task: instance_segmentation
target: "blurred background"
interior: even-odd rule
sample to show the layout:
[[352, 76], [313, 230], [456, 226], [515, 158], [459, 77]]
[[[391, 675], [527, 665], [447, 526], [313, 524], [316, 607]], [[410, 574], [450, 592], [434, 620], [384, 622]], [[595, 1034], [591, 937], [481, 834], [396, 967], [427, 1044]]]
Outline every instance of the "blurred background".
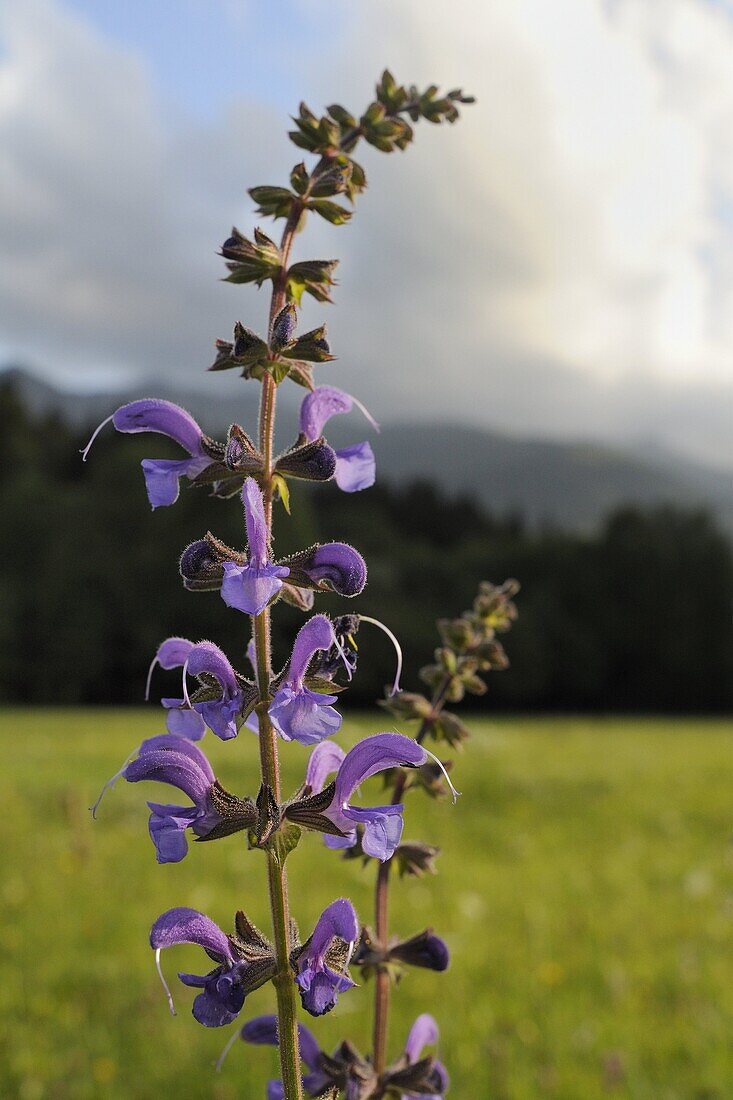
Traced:
[[[164, 438], [101, 434], [84, 466], [78, 453], [95, 426], [125, 400], [156, 395], [181, 403], [218, 439], [232, 420], [254, 429], [257, 387], [205, 369], [237, 320], [262, 331], [268, 303], [254, 288], [224, 284], [217, 249], [234, 223], [248, 235], [256, 222], [247, 187], [283, 183], [300, 154], [285, 136], [298, 101], [362, 111], [385, 64], [400, 81], [464, 88], [478, 99], [454, 127], [421, 126], [405, 155], [362, 154], [369, 185], [346, 229], [309, 221], [295, 258], [340, 258], [334, 305], [304, 304], [302, 329], [327, 321], [336, 361], [318, 368], [318, 380], [353, 392], [382, 425], [378, 435], [355, 413], [328, 426], [336, 446], [368, 437], [377, 457], [377, 486], [347, 497], [333, 486], [293, 492], [293, 516], [277, 515], [282, 554], [323, 539], [343, 538], [364, 552], [371, 580], [358, 609], [387, 620], [404, 646], [408, 689], [438, 643], [433, 621], [468, 608], [480, 580], [520, 579], [519, 620], [506, 642], [511, 665], [474, 704], [478, 772], [459, 760], [481, 802], [464, 821], [435, 806], [422, 811], [435, 840], [460, 854], [470, 843], [476, 885], [410, 884], [405, 903], [445, 915], [457, 938], [456, 985], [414, 979], [411, 1007], [461, 1006], [480, 995], [469, 980], [480, 973], [482, 1012], [463, 1026], [448, 1018], [444, 1050], [457, 1096], [719, 1098], [733, 1095], [729, 1046], [733, 867], [729, 855], [733, 677], [733, 5], [726, 0], [528, 0], [337, 3], [333, 0], [128, 0], [5, 0], [0, 9], [0, 606], [0, 729], [9, 764], [4, 778], [13, 841], [2, 906], [7, 972], [2, 1093], [18, 1097], [156, 1096], [174, 1080], [154, 1059], [163, 1035], [175, 1044], [181, 1096], [257, 1095], [266, 1060], [213, 1082], [187, 1022], [160, 1020], [143, 941], [157, 904], [181, 904], [174, 868], [161, 898], [135, 792], [117, 792], [117, 818], [91, 830], [84, 808], [138, 740], [159, 730], [156, 712], [139, 713], [148, 662], [163, 636], [213, 637], [234, 659], [244, 646], [240, 621], [212, 596], [183, 593], [176, 570], [180, 550], [210, 529], [230, 544], [242, 543], [240, 513], [188, 488], [174, 508], [149, 511], [139, 460], [178, 455]], [[372, 638], [348, 697], [356, 732], [386, 722], [369, 711], [392, 674], [388, 643]], [[46, 902], [66, 912], [33, 980], [17, 960], [37, 952], [28, 936]], [[102, 973], [131, 982], [125, 1001], [105, 1007], [139, 1021], [116, 1030], [92, 1011]], [[149, 874], [134, 907], [123, 903], [117, 860], [132, 847]], [[283, 447], [296, 437], [299, 390], [283, 386], [278, 431]], [[284, 662], [298, 615], [286, 609], [276, 620], [275, 657]], [[312, 845], [336, 891], [344, 870]], [[49, 830], [37, 831], [37, 790], [43, 790]], [[103, 946], [116, 935], [126, 954], [112, 959]], [[90, 937], [96, 945], [92, 972], [81, 956]]]

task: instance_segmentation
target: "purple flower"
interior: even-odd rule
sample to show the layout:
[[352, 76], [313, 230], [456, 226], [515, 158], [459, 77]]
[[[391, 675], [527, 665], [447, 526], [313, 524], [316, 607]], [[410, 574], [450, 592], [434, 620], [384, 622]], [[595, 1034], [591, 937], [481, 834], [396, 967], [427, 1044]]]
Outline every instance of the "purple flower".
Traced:
[[313, 744], [334, 733], [340, 728], [342, 719], [332, 704], [336, 702], [337, 696], [322, 694], [312, 690], [305, 685], [304, 680], [311, 659], [317, 651], [329, 649], [336, 641], [331, 621], [324, 615], [317, 615], [307, 621], [296, 636], [285, 678], [275, 694], [268, 711], [272, 723], [285, 741], [296, 740], [304, 744]]
[[248, 562], [242, 566], [230, 561], [223, 563], [224, 576], [221, 588], [221, 596], [227, 605], [250, 615], [259, 615], [282, 587], [282, 578], [288, 576], [290, 569], [286, 566], [279, 566], [272, 563], [269, 558], [268, 533], [262, 494], [253, 478], [246, 478], [242, 491], [248, 542]]
[[[202, 738], [206, 725], [218, 736], [225, 740], [235, 737], [238, 731], [237, 720], [244, 705], [244, 694], [233, 668], [222, 650], [211, 642], [203, 641], [195, 644], [187, 639], [172, 637], [164, 641], [159, 648], [149, 670], [147, 688], [149, 689], [152, 672], [157, 663], [166, 669], [184, 668], [183, 698], [165, 698], [161, 701], [167, 712], [167, 727], [170, 733], [196, 740]], [[212, 679], [218, 684], [220, 695], [216, 697], [192, 702], [187, 690], [185, 680], [186, 673], [202, 678], [202, 688], [209, 693], [213, 692]]]
[[[327, 422], [335, 415], [348, 412], [355, 406], [359, 408], [375, 429], [379, 430], [377, 424], [363, 405], [349, 394], [333, 386], [319, 386], [304, 398], [300, 412], [300, 431], [310, 442], [320, 437]], [[335, 451], [336, 460], [335, 481], [344, 492], [354, 492], [370, 487], [375, 482], [375, 461], [372, 449], [368, 442], [363, 442]]]
[[214, 678], [218, 683], [221, 690], [220, 698], [193, 703], [194, 708], [201, 716], [209, 728], [224, 741], [233, 737], [238, 733], [237, 719], [241, 711], [243, 703], [243, 694], [233, 668], [221, 649], [209, 641], [201, 641], [191, 649], [184, 665], [184, 694], [186, 672], [198, 677], [205, 676]]
[[391, 858], [400, 841], [403, 828], [403, 804], [372, 807], [359, 807], [349, 804], [353, 793], [365, 780], [382, 771], [399, 766], [418, 767], [427, 761], [429, 753], [420, 745], [403, 735], [385, 732], [368, 737], [357, 744], [339, 761], [337, 752], [331, 752], [328, 756], [319, 745], [312, 753], [306, 776], [306, 782], [315, 794], [324, 788], [327, 776], [336, 768], [335, 791], [331, 805], [324, 814], [345, 833], [345, 837], [325, 836], [326, 845], [333, 848], [352, 848], [357, 839], [356, 826], [363, 825], [362, 847], [366, 855], [385, 861]]
[[352, 904], [346, 899], [342, 898], [330, 904], [322, 913], [311, 936], [299, 953], [296, 963], [297, 970], [296, 981], [300, 991], [303, 1007], [313, 1016], [320, 1016], [331, 1010], [337, 1002], [338, 994], [356, 985], [345, 972], [360, 931], [358, 920]]
[[[416, 1019], [409, 1032], [404, 1051], [408, 1065], [414, 1065], [420, 1061], [424, 1047], [428, 1045], [434, 1045], [439, 1040], [439, 1030], [434, 1018], [428, 1014], [422, 1014]], [[449, 1087], [449, 1078], [446, 1070], [441, 1062], [434, 1060], [429, 1070], [429, 1079], [421, 1084], [420, 1095], [426, 1100], [442, 1100]], [[411, 1097], [418, 1094], [406, 1092], [402, 1097]], [[423, 1088], [434, 1088], [433, 1092], [429, 1093], [425, 1092]]]
[[111, 420], [117, 431], [130, 434], [153, 432], [163, 434], [173, 439], [189, 452], [190, 457], [182, 460], [146, 459], [142, 461], [148, 497], [153, 509], [173, 504], [178, 498], [180, 477], [185, 476], [193, 480], [213, 462], [203, 447], [203, 434], [198, 424], [184, 409], [170, 402], [159, 399], [142, 399], [120, 407], [96, 429], [83, 452], [84, 461], [99, 431]]
[[[161, 703], [167, 712], [166, 725], [169, 733], [186, 738], [192, 741], [198, 741], [203, 737], [206, 727], [204, 720], [198, 712], [188, 707], [183, 698], [162, 698]], [[146, 682], [145, 699], [149, 699], [152, 676], [155, 666], [159, 665], [166, 670], [183, 667], [194, 645], [190, 640], [178, 637], [171, 637], [161, 643], [150, 665]]]
[[149, 829], [159, 863], [180, 862], [187, 853], [188, 847], [185, 832], [189, 827], [198, 836], [205, 836], [222, 823], [222, 818], [210, 802], [215, 777], [207, 758], [196, 745], [186, 738], [165, 734], [146, 740], [140, 747], [138, 757], [125, 767], [122, 773], [127, 782], [152, 781], [166, 783], [179, 789], [191, 799], [193, 806], [165, 805], [149, 802], [150, 811]]
[[160, 968], [160, 950], [188, 942], [203, 947], [210, 959], [218, 963], [213, 970], [202, 976], [179, 972], [179, 979], [186, 985], [203, 990], [194, 999], [192, 1011], [196, 1020], [206, 1027], [223, 1026], [233, 1021], [241, 1009], [245, 998], [244, 977], [246, 966], [235, 950], [231, 940], [210, 918], [191, 908], [182, 907], [169, 910], [157, 919], [151, 929], [150, 944], [156, 954], [156, 964], [166, 992], [171, 1013], [175, 1014], [172, 998]]
[[[300, 1057], [310, 1071], [302, 1077], [302, 1085], [308, 1096], [316, 1097], [331, 1083], [331, 1078], [319, 1068], [321, 1051], [315, 1038], [308, 1028], [299, 1022], [298, 1031]], [[237, 1038], [254, 1045], [262, 1045], [279, 1046], [278, 1029], [278, 1020], [276, 1015], [265, 1015], [250, 1020], [234, 1035], [225, 1048], [217, 1064], [219, 1067], [232, 1044]], [[284, 1090], [281, 1080], [271, 1080], [267, 1086], [267, 1100], [284, 1100]]]

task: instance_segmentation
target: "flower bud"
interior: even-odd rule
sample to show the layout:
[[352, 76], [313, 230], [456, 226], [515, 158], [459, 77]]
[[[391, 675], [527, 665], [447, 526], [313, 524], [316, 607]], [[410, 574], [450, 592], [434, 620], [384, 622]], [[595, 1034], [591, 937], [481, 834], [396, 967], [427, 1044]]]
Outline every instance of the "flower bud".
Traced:
[[421, 878], [424, 874], [437, 874], [434, 862], [441, 849], [431, 845], [419, 842], [408, 842], [400, 844], [396, 850], [395, 855], [401, 875], [409, 875]]
[[278, 351], [290, 344], [294, 337], [297, 323], [297, 315], [295, 307], [292, 303], [288, 303], [280, 311], [273, 321], [270, 345], [273, 350]]
[[324, 438], [320, 437], [312, 442], [297, 445], [279, 457], [275, 465], [276, 472], [300, 479], [321, 482], [330, 480], [335, 473], [337, 460], [336, 453], [326, 442]]
[[289, 583], [297, 586], [335, 592], [340, 595], [351, 597], [359, 594], [365, 586], [367, 573], [365, 562], [359, 553], [353, 548], [344, 543], [334, 542], [322, 545], [316, 545], [289, 558], [284, 563], [290, 568]]
[[205, 537], [190, 544], [184, 551], [180, 559], [179, 568], [185, 588], [191, 591], [204, 591], [217, 590], [221, 587], [224, 561], [243, 562], [244, 556], [228, 547], [208, 532]]
[[230, 470], [251, 473], [262, 469], [262, 457], [249, 436], [236, 422], [230, 426], [223, 458], [224, 463]]
[[389, 952], [389, 958], [397, 960], [405, 964], [438, 971], [446, 970], [450, 961], [449, 951], [444, 941], [433, 933], [430, 928], [425, 931], [392, 947]]

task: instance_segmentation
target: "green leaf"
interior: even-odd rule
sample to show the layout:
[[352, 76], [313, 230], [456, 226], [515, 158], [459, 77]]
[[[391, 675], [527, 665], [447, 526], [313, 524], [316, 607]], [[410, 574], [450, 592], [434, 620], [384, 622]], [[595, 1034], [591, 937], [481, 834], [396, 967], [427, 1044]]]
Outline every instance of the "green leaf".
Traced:
[[275, 361], [269, 361], [268, 365], [271, 374], [276, 384], [277, 385], [281, 384], [288, 376], [290, 372], [290, 365], [280, 360]]
[[334, 202], [327, 199], [315, 199], [308, 202], [308, 207], [316, 212], [331, 224], [338, 226], [344, 224], [350, 220], [353, 213], [346, 208]]
[[248, 190], [249, 195], [258, 206], [258, 213], [275, 217], [287, 217], [297, 196], [287, 188], [271, 186], [258, 186]]
[[291, 171], [290, 180], [292, 188], [297, 194], [302, 196], [307, 188], [309, 183], [310, 177], [303, 162], [299, 162]]
[[283, 866], [287, 857], [297, 846], [301, 837], [301, 829], [296, 825], [291, 822], [285, 821], [280, 827], [270, 840], [268, 847], [273, 853], [279, 865]]

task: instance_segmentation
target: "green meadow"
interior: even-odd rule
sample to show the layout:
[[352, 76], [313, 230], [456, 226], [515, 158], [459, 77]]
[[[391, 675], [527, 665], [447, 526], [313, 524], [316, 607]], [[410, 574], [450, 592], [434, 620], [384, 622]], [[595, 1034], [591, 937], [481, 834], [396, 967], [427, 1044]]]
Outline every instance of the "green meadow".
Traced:
[[[451, 1073], [455, 1100], [592, 1100], [617, 1096], [645, 1100], [728, 1100], [733, 1091], [733, 726], [722, 721], [562, 719], [482, 719], [453, 773], [462, 795], [457, 805], [410, 796], [404, 835], [441, 845], [437, 877], [399, 881], [393, 893], [392, 928], [407, 935], [431, 923], [452, 946], [452, 967], [445, 975], [411, 970], [394, 996], [392, 1043], [397, 1054], [414, 1015], [430, 1009], [442, 1027], [440, 1053]], [[163, 955], [179, 1014], [169, 1017], [146, 939], [150, 924], [166, 908], [183, 904], [202, 909], [226, 928], [239, 907], [267, 930], [263, 860], [239, 836], [192, 847], [183, 864], [158, 867], [147, 835], [145, 799], [163, 790], [117, 784], [93, 822], [86, 807], [140, 739], [162, 730], [155, 711], [37, 711], [1, 713], [3, 866], [0, 882], [0, 1096], [27, 1099], [264, 1098], [264, 1081], [277, 1073], [275, 1051], [235, 1044], [220, 1075], [211, 1068], [230, 1031], [202, 1029], [189, 1014], [192, 993], [177, 982], [176, 969], [200, 970], [203, 955], [182, 947]], [[373, 869], [342, 860], [309, 834], [289, 862], [292, 908], [305, 935], [326, 902], [346, 893], [369, 920]], [[242, 794], [257, 791], [256, 741], [246, 733], [224, 745], [208, 734], [204, 744], [224, 785]], [[370, 985], [344, 996], [331, 1016], [309, 1023], [327, 1050], [346, 1033], [368, 1050]], [[296, 787], [308, 753], [296, 745], [282, 746], [287, 789]], [[347, 720], [345, 740], [384, 728], [385, 718]], [[262, 989], [249, 998], [241, 1019], [271, 1010], [270, 990]]]

